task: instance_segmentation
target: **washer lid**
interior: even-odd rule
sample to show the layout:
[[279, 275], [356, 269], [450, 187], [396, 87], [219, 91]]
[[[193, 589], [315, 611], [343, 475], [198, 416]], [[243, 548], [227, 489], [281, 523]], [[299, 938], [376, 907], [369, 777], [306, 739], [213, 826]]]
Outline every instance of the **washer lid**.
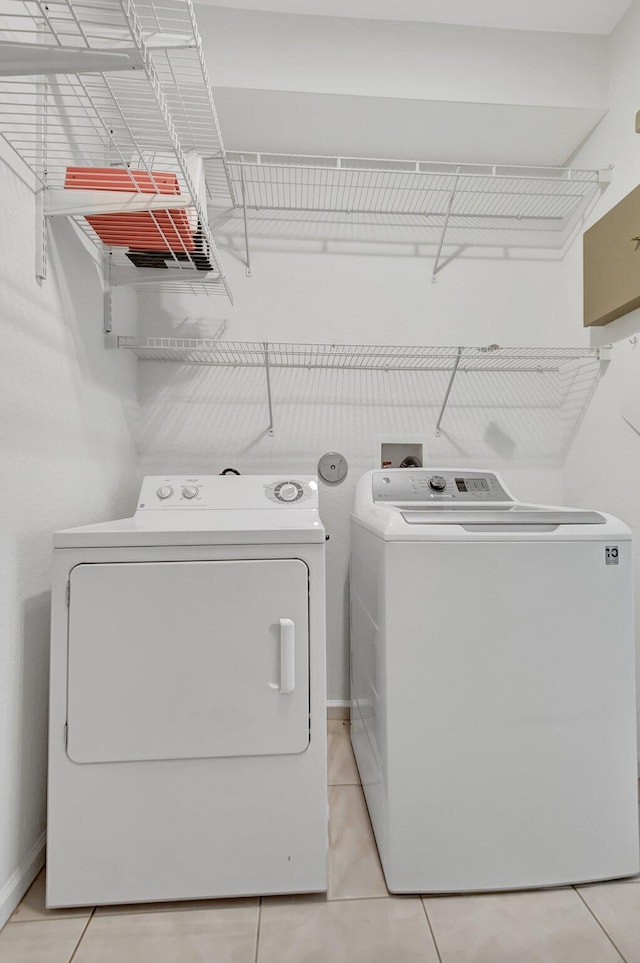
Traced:
[[526, 526], [589, 525], [606, 524], [606, 518], [598, 512], [585, 510], [529, 505], [518, 503], [504, 506], [487, 506], [480, 510], [467, 504], [450, 505], [445, 507], [427, 505], [416, 509], [400, 510], [404, 521], [411, 525], [455, 525], [472, 526], [477, 525], [488, 526]]
[[514, 498], [498, 474], [484, 469], [458, 469], [430, 468], [373, 470], [362, 476], [357, 483], [352, 518], [354, 524], [387, 541], [406, 542], [482, 542], [514, 540], [537, 541], [608, 541], [629, 540], [632, 534], [625, 524], [607, 513], [555, 505], [523, 504]]

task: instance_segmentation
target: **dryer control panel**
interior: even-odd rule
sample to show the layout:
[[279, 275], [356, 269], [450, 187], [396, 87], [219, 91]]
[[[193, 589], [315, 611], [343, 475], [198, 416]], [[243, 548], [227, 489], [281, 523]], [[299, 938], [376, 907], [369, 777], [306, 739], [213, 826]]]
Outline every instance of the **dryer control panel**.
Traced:
[[397, 503], [434, 502], [477, 504], [483, 502], [512, 502], [512, 497], [506, 490], [493, 472], [463, 469], [399, 469], [375, 472], [372, 481], [374, 502]]
[[316, 475], [230, 475], [172, 476], [146, 476], [143, 481], [137, 507], [137, 511], [198, 509], [215, 510], [251, 510], [281, 508], [290, 510], [297, 508], [318, 509], [318, 485]]

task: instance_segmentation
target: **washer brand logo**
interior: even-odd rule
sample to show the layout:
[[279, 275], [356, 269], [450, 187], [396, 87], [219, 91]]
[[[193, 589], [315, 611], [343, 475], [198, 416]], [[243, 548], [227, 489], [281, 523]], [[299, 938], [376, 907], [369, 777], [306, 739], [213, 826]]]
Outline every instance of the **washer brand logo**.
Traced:
[[610, 546], [605, 546], [605, 563], [608, 565], [619, 565], [619, 547], [614, 545]]

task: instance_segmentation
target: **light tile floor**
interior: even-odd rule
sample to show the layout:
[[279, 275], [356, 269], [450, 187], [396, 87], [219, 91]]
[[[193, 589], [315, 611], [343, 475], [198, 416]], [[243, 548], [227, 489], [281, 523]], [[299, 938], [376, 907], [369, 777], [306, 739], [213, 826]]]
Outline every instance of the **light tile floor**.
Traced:
[[351, 749], [348, 722], [329, 721], [330, 845], [328, 895], [101, 907], [94, 909], [47, 911], [44, 907], [44, 872], [38, 877], [0, 936], [0, 963], [280, 963], [597, 963], [640, 963], [640, 887], [637, 880], [533, 892], [442, 897], [392, 897], [387, 893]]

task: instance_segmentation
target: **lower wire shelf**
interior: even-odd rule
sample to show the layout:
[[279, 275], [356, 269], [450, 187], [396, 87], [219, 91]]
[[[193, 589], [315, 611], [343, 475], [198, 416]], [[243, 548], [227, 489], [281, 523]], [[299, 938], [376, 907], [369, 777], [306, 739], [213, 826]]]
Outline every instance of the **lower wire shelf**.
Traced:
[[235, 366], [264, 366], [267, 362], [271, 368], [315, 368], [380, 371], [447, 371], [457, 367], [457, 371], [558, 371], [562, 366], [604, 360], [603, 350], [595, 348], [507, 347], [492, 345], [485, 347], [386, 345], [361, 345], [223, 341], [203, 339], [184, 339], [168, 337], [151, 337], [143, 338], [118, 336], [117, 347], [131, 351], [141, 360], [169, 361], [184, 364]]
[[[273, 379], [277, 379], [275, 387], [284, 394], [288, 392], [286, 369], [317, 371], [315, 388], [331, 396], [336, 382], [322, 381], [323, 372], [352, 372], [362, 391], [374, 389], [374, 396], [402, 394], [401, 382], [383, 384], [378, 379], [412, 375], [421, 379], [421, 403], [434, 408], [433, 427], [438, 437], [447, 407], [476, 410], [480, 407], [495, 410], [532, 408], [554, 410], [568, 433], [575, 429], [598, 381], [602, 362], [608, 360], [608, 349], [584, 347], [504, 347], [497, 345], [481, 347], [401, 345], [363, 345], [248, 342], [189, 338], [116, 336], [108, 344], [132, 353], [142, 361], [160, 361], [186, 365], [264, 370], [269, 433], [274, 434]], [[362, 382], [357, 372], [370, 373]]]

